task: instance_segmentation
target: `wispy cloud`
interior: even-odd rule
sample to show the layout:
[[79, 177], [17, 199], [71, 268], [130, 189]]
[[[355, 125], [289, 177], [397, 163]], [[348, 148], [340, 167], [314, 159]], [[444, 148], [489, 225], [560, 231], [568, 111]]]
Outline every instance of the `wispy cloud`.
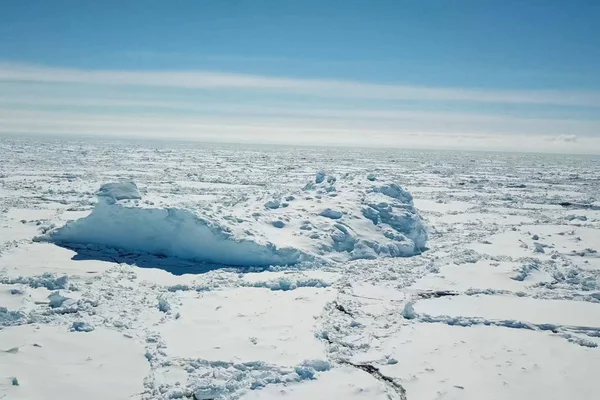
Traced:
[[16, 95], [4, 95], [0, 93], [0, 105], [18, 108], [24, 106], [30, 107], [43, 106], [62, 107], [74, 110], [100, 107], [117, 108], [124, 110], [145, 110], [149, 112], [156, 110], [171, 110], [198, 113], [215, 113], [234, 116], [251, 115], [266, 117], [288, 117], [354, 120], [414, 120], [437, 121], [448, 123], [455, 122], [480, 123], [512, 123], [537, 124], [544, 122], [558, 126], [569, 124], [585, 126], [591, 125], [594, 129], [600, 129], [600, 119], [595, 120], [556, 118], [549, 119], [528, 117], [516, 117], [511, 115], [486, 113], [437, 111], [396, 109], [356, 108], [336, 108], [335, 105], [327, 107], [321, 105], [311, 107], [305, 103], [303, 107], [286, 105], [242, 104], [234, 102], [216, 102], [202, 103], [179, 100], [168, 101], [131, 98], [98, 97], [88, 96], [56, 96], [52, 97], [28, 94]]
[[562, 134], [553, 138], [554, 141], [559, 142], [568, 142], [566, 143], [572, 142], [576, 142], [577, 140], [577, 135], [569, 134]]
[[[198, 105], [179, 103], [109, 101], [77, 99], [73, 101], [59, 101], [55, 103], [52, 99], [40, 99], [40, 103], [24, 103], [30, 106], [38, 104], [58, 104], [67, 105], [61, 110], [34, 110], [17, 106], [0, 108], [0, 121], [13, 120], [17, 119], [23, 122], [53, 118], [67, 122], [75, 118], [93, 118], [100, 120], [127, 121], [131, 120], [146, 121], [157, 119], [170, 122], [174, 127], [190, 122], [195, 123], [202, 121], [209, 124], [246, 125], [250, 123], [261, 126], [275, 125], [282, 127], [287, 125], [309, 129], [332, 129], [374, 131], [391, 131], [402, 133], [420, 132], [425, 133], [472, 133], [514, 135], [536, 134], [547, 135], [555, 140], [567, 141], [572, 136], [562, 133], [575, 131], [584, 136], [592, 136], [600, 131], [600, 120], [521, 118], [490, 114], [460, 113], [402, 110], [373, 110], [357, 109], [347, 110], [333, 109], [289, 108], [274, 106], [251, 106], [232, 104], [214, 104]], [[118, 113], [85, 109], [79, 111], [74, 105], [93, 105], [141, 105], [141, 109]], [[154, 111], [150, 105], [160, 108], [173, 108], [185, 110], [185, 113], [172, 114]], [[0, 97], [0, 104], [4, 103]]]
[[311, 79], [296, 79], [240, 74], [233, 74], [205, 71], [141, 71], [93, 70], [58, 68], [9, 63], [1, 63], [0, 68], [0, 81], [17, 82], [36, 82], [73, 83], [99, 85], [134, 86], [187, 88], [231, 88], [243, 90], [259, 90], [333, 97], [400, 100], [419, 100], [494, 103], [562, 105], [600, 107], [600, 92], [588, 91], [526, 90], [480, 90], [456, 88], [421, 87], [391, 84], [377, 84], [361, 82]]

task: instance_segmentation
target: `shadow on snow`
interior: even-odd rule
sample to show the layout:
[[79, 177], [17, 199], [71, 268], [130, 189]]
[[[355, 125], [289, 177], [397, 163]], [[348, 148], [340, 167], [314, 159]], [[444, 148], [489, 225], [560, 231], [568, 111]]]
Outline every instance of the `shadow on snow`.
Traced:
[[255, 272], [267, 270], [270, 267], [247, 267], [233, 266], [202, 262], [198, 262], [160, 255], [126, 252], [121, 252], [115, 249], [109, 248], [90, 248], [86, 246], [81, 246], [62, 243], [55, 243], [56, 245], [77, 252], [72, 258], [73, 261], [88, 261], [92, 260], [136, 266], [140, 268], [148, 268], [161, 269], [174, 275], [195, 274], [202, 274], [219, 269], [224, 269], [237, 271], [241, 273], [248, 272]]

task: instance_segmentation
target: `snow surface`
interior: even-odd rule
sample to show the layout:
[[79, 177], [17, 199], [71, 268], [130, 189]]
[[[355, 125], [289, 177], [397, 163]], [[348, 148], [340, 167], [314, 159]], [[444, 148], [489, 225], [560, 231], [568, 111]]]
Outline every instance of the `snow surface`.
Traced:
[[[149, 367], [143, 358], [143, 347], [115, 331], [103, 329], [81, 335], [70, 333], [65, 327], [45, 325], [24, 325], [0, 330], [0, 341], [3, 351], [0, 355], [0, 393], [4, 393], [7, 399], [59, 399], [63, 398], [84, 399], [119, 399], [136, 398], [143, 389], [142, 381], [149, 371]], [[19, 383], [17, 388], [8, 383], [8, 376], [17, 378]], [[13, 352], [8, 349], [18, 349]]]
[[[251, 362], [259, 359], [269, 363], [276, 363], [287, 366], [295, 366], [307, 359], [326, 359], [324, 344], [312, 334], [316, 329], [316, 320], [320, 315], [325, 304], [335, 299], [335, 291], [316, 288], [298, 288], [292, 291], [275, 291], [264, 288], [238, 288], [215, 292], [210, 292], [197, 297], [186, 292], [176, 299], [181, 303], [176, 309], [182, 317], [168, 321], [158, 329], [167, 346], [166, 353], [181, 357], [189, 356], [233, 362]], [[196, 341], [199, 336], [205, 338], [200, 342]]]
[[385, 340], [381, 347], [386, 355], [400, 361], [396, 364], [385, 364], [380, 370], [389, 377], [401, 378], [409, 399], [434, 399], [438, 398], [459, 399], [529, 399], [544, 398], [561, 399], [573, 397], [582, 398], [595, 398], [597, 394], [596, 372], [600, 366], [600, 359], [597, 355], [598, 350], [573, 345], [557, 337], [545, 336], [534, 331], [514, 330], [496, 327], [476, 326], [466, 328], [432, 324], [416, 324], [405, 327]]
[[596, 398], [600, 385], [595, 375], [600, 368], [600, 202], [599, 158], [549, 155], [234, 146], [152, 142], [5, 138], [0, 144], [0, 398], [121, 399], [395, 399], [533, 399]]

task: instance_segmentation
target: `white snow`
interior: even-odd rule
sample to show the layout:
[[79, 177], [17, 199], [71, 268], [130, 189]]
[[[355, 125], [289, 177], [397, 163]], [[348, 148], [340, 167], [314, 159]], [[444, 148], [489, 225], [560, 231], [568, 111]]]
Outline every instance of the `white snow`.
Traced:
[[406, 390], [406, 399], [431, 399], [440, 398], [474, 400], [484, 398], [489, 399], [562, 399], [574, 396], [578, 398], [596, 398], [600, 385], [595, 375], [600, 365], [597, 350], [573, 345], [557, 337], [548, 336], [532, 331], [480, 326], [466, 328], [435, 324], [419, 324], [405, 327], [387, 340], [383, 346], [388, 354], [399, 360], [398, 364], [381, 366], [381, 371], [388, 376], [400, 378]]
[[[69, 331], [68, 326], [24, 325], [0, 330], [0, 341], [2, 348], [0, 354], [0, 392], [8, 399], [22, 400], [29, 399], [60, 399], [64, 398], [81, 399], [118, 399], [139, 398], [139, 393], [143, 391], [143, 379], [150, 369], [143, 358], [143, 346], [117, 332], [106, 329], [100, 329], [84, 334]], [[17, 377], [19, 386], [11, 386], [11, 377]], [[12, 348], [18, 348], [15, 353], [5, 351]]]
[[80, 275], [94, 275], [102, 273], [111, 267], [109, 264], [96, 260], [87, 260], [84, 267], [72, 262], [72, 259], [77, 256], [75, 251], [46, 243], [27, 243], [6, 251], [0, 258], [0, 267], [8, 276], [33, 275], [54, 274], [59, 276], [67, 274]]
[[530, 265], [526, 262], [499, 262], [488, 260], [479, 260], [474, 263], [443, 265], [438, 273], [428, 275], [415, 282], [412, 288], [423, 290], [434, 290], [447, 289], [464, 292], [470, 289], [479, 289], [506, 290], [515, 292], [522, 291], [541, 282], [550, 282], [554, 279], [549, 273], [538, 269], [526, 268]]
[[291, 366], [299, 364], [307, 359], [326, 359], [324, 344], [314, 336], [317, 320], [325, 304], [335, 298], [335, 291], [324, 288], [300, 288], [290, 291], [274, 291], [262, 288], [239, 288], [221, 291], [205, 293], [199, 296], [194, 293], [187, 292], [177, 299], [182, 304], [174, 307], [181, 317], [166, 322], [158, 329], [167, 346], [167, 353], [179, 357], [191, 357], [240, 363], [261, 360], [272, 364]]

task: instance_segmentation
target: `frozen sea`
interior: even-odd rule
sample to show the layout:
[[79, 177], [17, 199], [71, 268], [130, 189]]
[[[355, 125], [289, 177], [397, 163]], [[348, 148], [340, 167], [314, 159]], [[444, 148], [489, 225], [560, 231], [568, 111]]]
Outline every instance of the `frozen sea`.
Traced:
[[336, 399], [593, 399], [600, 393], [600, 158], [596, 156], [211, 144], [12, 136], [0, 138], [0, 399], [193, 399], [197, 400]]

